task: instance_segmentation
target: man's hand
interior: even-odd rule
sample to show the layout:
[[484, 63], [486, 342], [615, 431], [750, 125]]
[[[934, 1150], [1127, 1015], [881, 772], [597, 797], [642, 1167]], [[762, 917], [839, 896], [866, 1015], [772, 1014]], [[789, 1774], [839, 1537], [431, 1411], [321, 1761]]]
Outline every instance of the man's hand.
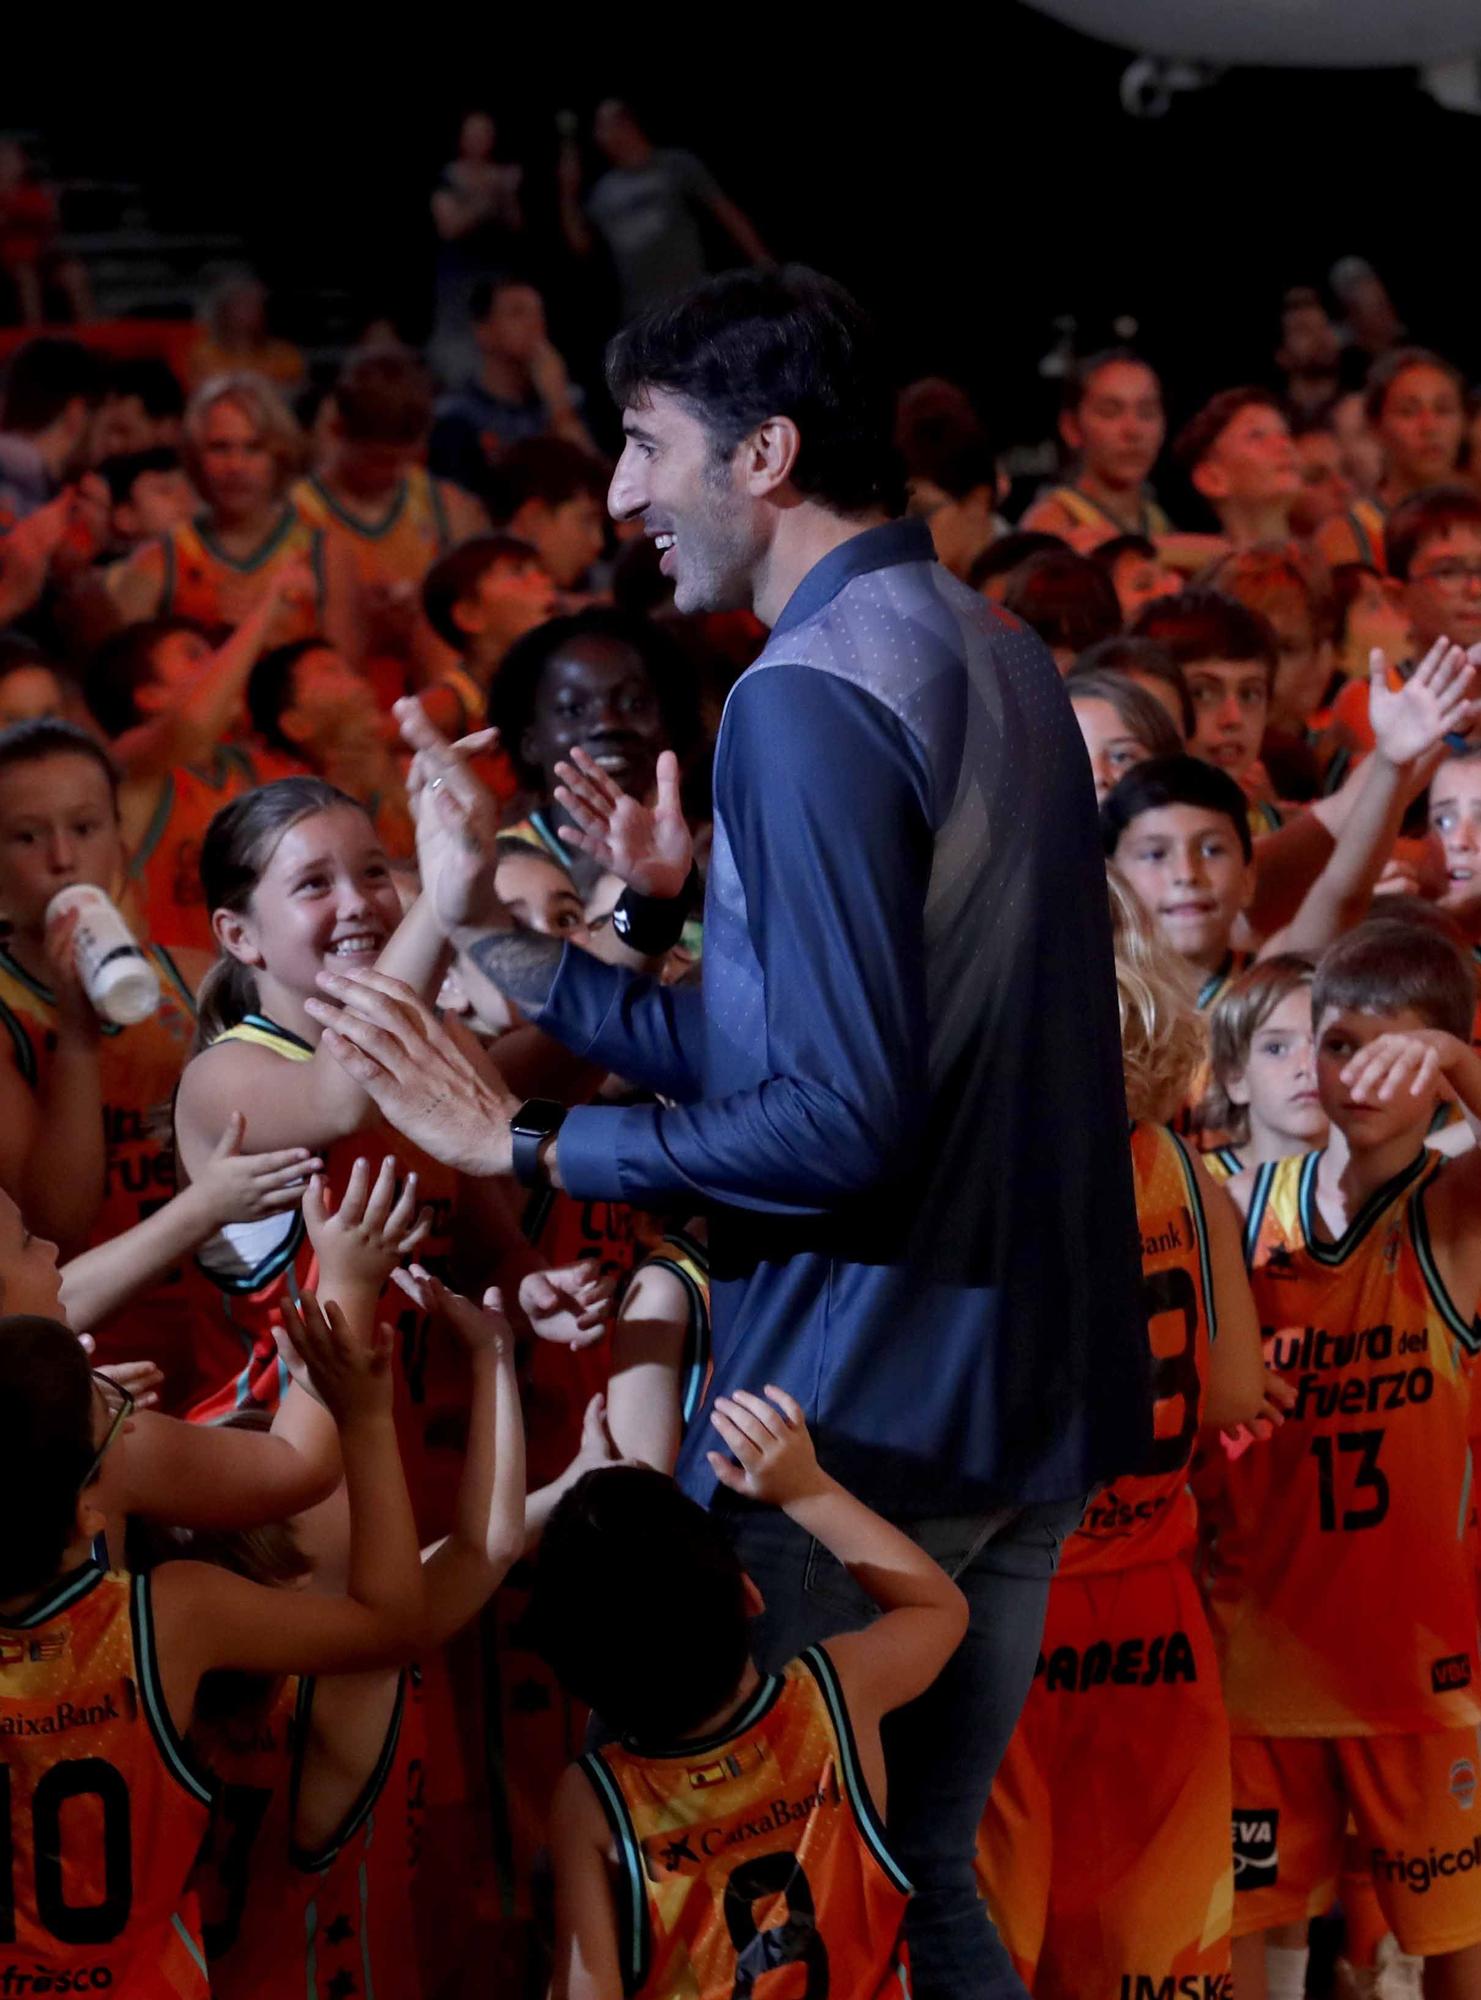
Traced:
[[1413, 1097], [1420, 1098], [1437, 1088], [1445, 1076], [1472, 1053], [1465, 1043], [1443, 1031], [1426, 1029], [1381, 1034], [1350, 1058], [1341, 1071], [1341, 1082], [1356, 1103], [1375, 1106], [1392, 1102], [1404, 1089]]
[[616, 1278], [603, 1274], [595, 1260], [584, 1260], [573, 1265], [528, 1273], [520, 1283], [517, 1299], [536, 1337], [577, 1350], [597, 1342], [608, 1326]]
[[462, 926], [509, 928], [511, 922], [494, 889], [498, 811], [493, 796], [469, 767], [469, 759], [497, 742], [497, 730], [484, 730], [450, 744], [433, 725], [419, 701], [411, 696], [396, 703], [395, 714], [404, 740], [415, 752], [408, 778], [408, 799], [416, 824], [417, 856], [423, 893], [428, 897], [445, 935]]
[[320, 972], [318, 983], [339, 1005], [310, 998], [306, 1009], [324, 1025], [323, 1043], [329, 1054], [364, 1088], [389, 1122], [431, 1156], [477, 1178], [510, 1172], [512, 1163], [511, 1120], [521, 1101], [478, 1071], [445, 1031], [431, 1009], [405, 984], [375, 971]]
[[1447, 734], [1464, 733], [1476, 719], [1479, 706], [1470, 698], [1476, 677], [1464, 650], [1441, 637], [1406, 682], [1396, 691], [1389, 687], [1386, 655], [1376, 647], [1370, 654], [1369, 715], [1377, 750], [1396, 766], [1407, 767], [1437, 748]]
[[693, 862], [693, 842], [680, 803], [679, 761], [671, 750], [658, 757], [656, 796], [652, 808], [625, 794], [587, 753], [577, 747], [568, 762], [558, 763], [555, 796], [575, 825], [564, 837], [643, 895], [671, 900], [682, 892]]
[[785, 1507], [816, 1490], [823, 1480], [803, 1411], [788, 1393], [773, 1385], [766, 1386], [766, 1400], [742, 1389], [717, 1399], [710, 1419], [739, 1464], [717, 1452], [707, 1452], [707, 1460], [722, 1485], [751, 1499]]

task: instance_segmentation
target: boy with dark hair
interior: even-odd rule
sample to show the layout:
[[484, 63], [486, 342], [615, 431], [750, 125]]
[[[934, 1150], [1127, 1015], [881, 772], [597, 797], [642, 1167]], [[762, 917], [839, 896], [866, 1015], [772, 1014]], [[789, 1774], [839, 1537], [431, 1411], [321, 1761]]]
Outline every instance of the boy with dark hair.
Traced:
[[1156, 546], [1148, 537], [1138, 534], [1114, 536], [1091, 551], [1091, 559], [1110, 576], [1120, 605], [1123, 622], [1129, 624], [1148, 603], [1159, 597], [1174, 594], [1182, 587], [1182, 579], [1176, 571], [1164, 565]]
[[1288, 422], [1278, 399], [1268, 390], [1249, 385], [1220, 391], [1184, 426], [1173, 447], [1193, 486], [1218, 516], [1221, 531], [1236, 550], [1264, 543], [1286, 543], [1290, 537], [1290, 513], [1300, 485], [1300, 473]]
[[561, 437], [535, 438], [513, 447], [501, 457], [490, 478], [488, 494], [490, 512], [497, 528], [531, 545], [559, 591], [577, 591], [605, 545], [605, 501], [608, 484], [608, 469], [589, 451]]
[[1007, 490], [991, 442], [980, 430], [961, 436], [940, 436], [923, 422], [907, 433], [903, 445], [910, 496], [909, 511], [929, 525], [938, 561], [964, 581], [978, 558], [1007, 527], [996, 508]]
[[443, 668], [418, 697], [431, 719], [444, 734], [455, 737], [483, 727], [490, 686], [512, 646], [555, 614], [556, 592], [548, 571], [531, 545], [509, 534], [478, 536], [450, 552], [431, 568], [422, 583], [422, 607], [431, 629], [444, 644], [459, 655], [458, 665]]
[[992, 602], [1001, 603], [1011, 574], [1029, 559], [1043, 553], [1067, 549], [1068, 545], [1060, 536], [1044, 532], [1012, 529], [988, 545], [971, 564], [966, 579], [969, 586]]
[[1115, 589], [1105, 571], [1085, 556], [1066, 550], [1046, 552], [1030, 558], [1011, 574], [1002, 598], [1003, 608], [1024, 621], [1045, 641], [1063, 674], [1087, 648], [1120, 632], [1121, 612]]
[[1182, 668], [1196, 716], [1189, 749], [1240, 781], [1260, 782], [1258, 765], [1279, 656], [1278, 639], [1267, 620], [1228, 595], [1205, 588], [1191, 588], [1148, 605], [1134, 625], [1134, 636], [1153, 640], [1166, 649]]
[[1154, 640], [1124, 633], [1102, 640], [1087, 650], [1076, 664], [1079, 669], [1118, 672], [1153, 694], [1167, 710], [1185, 743], [1194, 735], [1195, 716], [1182, 668], [1169, 650]]
[[97, 469], [108, 488], [111, 506], [110, 525], [116, 551], [121, 554], [152, 537], [169, 533], [174, 527], [190, 519], [198, 502], [177, 450], [166, 446], [154, 446], [106, 457]]
[[[1424, 1145], [1443, 1079], [1471, 1114], [1481, 1110], [1481, 1061], [1468, 1043], [1476, 997], [1471, 966], [1440, 934], [1378, 917], [1348, 934], [1320, 960], [1312, 991], [1318, 1091], [1334, 1128], [1326, 1149], [1269, 1163], [1228, 1183], [1246, 1217], [1244, 1242], [1269, 1362], [1297, 1391], [1283, 1428], [1257, 1448], [1219, 1464], [1210, 1591], [1234, 1744], [1236, 1990], [1264, 1992], [1264, 1933], [1322, 1912], [1331, 1902], [1349, 1816], [1355, 1819], [1382, 1910], [1403, 1951], [1425, 1958], [1426, 1995], [1473, 1995], [1481, 1969], [1481, 1875], [1472, 1864], [1478, 1700], [1474, 1553], [1466, 1531], [1481, 1271], [1481, 1153], [1446, 1161]], [[1306, 1954], [1284, 1950], [1280, 1992], [1300, 1992]]]
[[1168, 533], [1172, 525], [1146, 485], [1165, 438], [1166, 425], [1160, 381], [1151, 366], [1127, 348], [1107, 350], [1081, 360], [1066, 377], [1059, 426], [1062, 442], [1077, 462], [1073, 478], [1045, 490], [1022, 517], [1022, 528], [1054, 532], [1083, 552], [1116, 534], [1135, 533], [1151, 538]]
[[0, 411], [0, 513], [21, 519], [48, 503], [85, 465], [93, 412], [103, 396], [104, 374], [100, 360], [77, 341], [44, 335], [24, 342], [9, 359]]
[[385, 699], [395, 698], [449, 662], [421, 615], [417, 592], [430, 566], [460, 542], [488, 527], [483, 509], [470, 493], [431, 476], [421, 461], [432, 418], [432, 387], [418, 359], [397, 349], [373, 348], [351, 356], [336, 382], [319, 436], [325, 441], [318, 465], [292, 488], [290, 497], [300, 516], [350, 553], [366, 629], [366, 670]]
[[[926, 1689], [964, 1636], [968, 1617], [964, 1597], [923, 1549], [820, 1470], [801, 1408], [783, 1389], [718, 1397], [710, 1420], [733, 1455], [708, 1454], [717, 1479], [742, 1498], [782, 1509], [836, 1568], [841, 1620], [875, 1616], [864, 1629], [844, 1631], [767, 1676], [752, 1662], [746, 1621], [763, 1607], [722, 1526], [655, 1470], [626, 1465], [587, 1474], [558, 1505], [542, 1540], [532, 1620], [551, 1667], [620, 1737], [568, 1769], [556, 1792], [551, 1825], [557, 1900], [556, 2000], [618, 2000], [679, 1990], [748, 1990], [768, 1972], [794, 1962], [806, 1968], [808, 1991], [879, 2000], [908, 1986], [901, 1928], [910, 1887], [885, 1845], [882, 1718]], [[669, 1631], [675, 1598], [685, 1603], [689, 1639], [676, 1677]], [[787, 1920], [758, 1928], [755, 1905], [783, 1896]]]

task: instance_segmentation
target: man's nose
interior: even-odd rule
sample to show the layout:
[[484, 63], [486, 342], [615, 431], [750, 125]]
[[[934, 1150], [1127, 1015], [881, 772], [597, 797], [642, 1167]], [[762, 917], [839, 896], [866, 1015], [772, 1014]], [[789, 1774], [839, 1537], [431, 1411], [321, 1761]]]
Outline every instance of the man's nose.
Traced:
[[607, 501], [608, 512], [614, 520], [625, 521], [640, 513], [646, 502], [634, 469], [630, 462], [630, 451], [624, 450], [614, 471], [608, 492]]

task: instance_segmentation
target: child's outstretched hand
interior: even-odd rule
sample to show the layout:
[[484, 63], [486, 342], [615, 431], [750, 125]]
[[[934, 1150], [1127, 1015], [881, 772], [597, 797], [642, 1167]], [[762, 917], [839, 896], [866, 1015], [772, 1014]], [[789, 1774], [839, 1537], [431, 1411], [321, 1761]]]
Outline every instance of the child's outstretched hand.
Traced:
[[285, 1297], [280, 1306], [287, 1337], [302, 1358], [314, 1391], [342, 1430], [350, 1423], [392, 1413], [393, 1387], [391, 1363], [394, 1334], [383, 1321], [362, 1337], [356, 1333], [337, 1304], [331, 1300], [322, 1307], [313, 1292], [303, 1291], [299, 1307]]
[[1425, 1029], [1381, 1034], [1351, 1057], [1341, 1071], [1341, 1081], [1355, 1102], [1373, 1106], [1390, 1103], [1404, 1090], [1417, 1099], [1438, 1087], [1447, 1072], [1468, 1053], [1466, 1045], [1442, 1030]]
[[498, 1287], [489, 1287], [484, 1293], [481, 1307], [450, 1289], [422, 1266], [415, 1263], [407, 1269], [397, 1268], [391, 1273], [395, 1283], [423, 1310], [441, 1317], [471, 1354], [486, 1352], [501, 1354], [512, 1339], [512, 1330], [504, 1311], [502, 1293]]
[[[94, 1372], [104, 1375], [131, 1395], [136, 1411], [157, 1407], [159, 1400], [158, 1391], [164, 1380], [162, 1372], [156, 1364], [147, 1360], [102, 1365]], [[82, 1343], [90, 1353], [94, 1350], [91, 1336], [82, 1335]]]
[[1464, 650], [1441, 637], [1398, 691], [1388, 687], [1386, 656], [1376, 647], [1370, 654], [1369, 715], [1377, 749], [1395, 765], [1409, 765], [1437, 747], [1447, 734], [1466, 732], [1478, 713], [1472, 696], [1477, 680]]
[[788, 1393], [773, 1385], [766, 1385], [765, 1399], [743, 1389], [717, 1399], [710, 1421], [734, 1455], [734, 1461], [715, 1451], [707, 1453], [708, 1462], [722, 1484], [745, 1497], [783, 1507], [814, 1490], [822, 1477], [802, 1409]]
[[246, 1126], [244, 1113], [232, 1112], [224, 1135], [191, 1187], [215, 1230], [228, 1223], [251, 1221], [292, 1208], [302, 1200], [310, 1177], [322, 1171], [323, 1161], [302, 1146], [246, 1155], [242, 1150]]
[[397, 1162], [388, 1154], [372, 1182], [369, 1163], [363, 1156], [357, 1159], [337, 1209], [322, 1175], [315, 1174], [302, 1203], [306, 1229], [320, 1264], [320, 1288], [327, 1296], [350, 1288], [379, 1292], [396, 1264], [423, 1241], [431, 1228], [431, 1212], [417, 1213], [417, 1174], [409, 1172], [398, 1196], [396, 1182]]
[[537, 1338], [568, 1345], [574, 1352], [599, 1340], [609, 1322], [616, 1281], [614, 1276], [604, 1275], [595, 1260], [583, 1260], [575, 1264], [527, 1274], [518, 1287], [518, 1302]]

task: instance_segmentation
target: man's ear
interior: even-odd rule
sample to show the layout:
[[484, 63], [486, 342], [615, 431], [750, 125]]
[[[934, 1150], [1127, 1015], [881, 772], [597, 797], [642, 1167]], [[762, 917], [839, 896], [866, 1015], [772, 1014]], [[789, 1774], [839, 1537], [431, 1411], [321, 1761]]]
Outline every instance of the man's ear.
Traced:
[[801, 439], [797, 426], [790, 418], [778, 416], [767, 419], [740, 444], [737, 454], [743, 487], [752, 497], [762, 498], [774, 493], [791, 478], [800, 451]]
[[1070, 410], [1061, 411], [1058, 422], [1058, 428], [1062, 440], [1071, 452], [1077, 453], [1083, 448], [1084, 436], [1077, 412]]
[[241, 913], [219, 908], [211, 915], [211, 929], [220, 949], [243, 964], [255, 969], [261, 969], [265, 961], [255, 939], [255, 931], [249, 919]]

